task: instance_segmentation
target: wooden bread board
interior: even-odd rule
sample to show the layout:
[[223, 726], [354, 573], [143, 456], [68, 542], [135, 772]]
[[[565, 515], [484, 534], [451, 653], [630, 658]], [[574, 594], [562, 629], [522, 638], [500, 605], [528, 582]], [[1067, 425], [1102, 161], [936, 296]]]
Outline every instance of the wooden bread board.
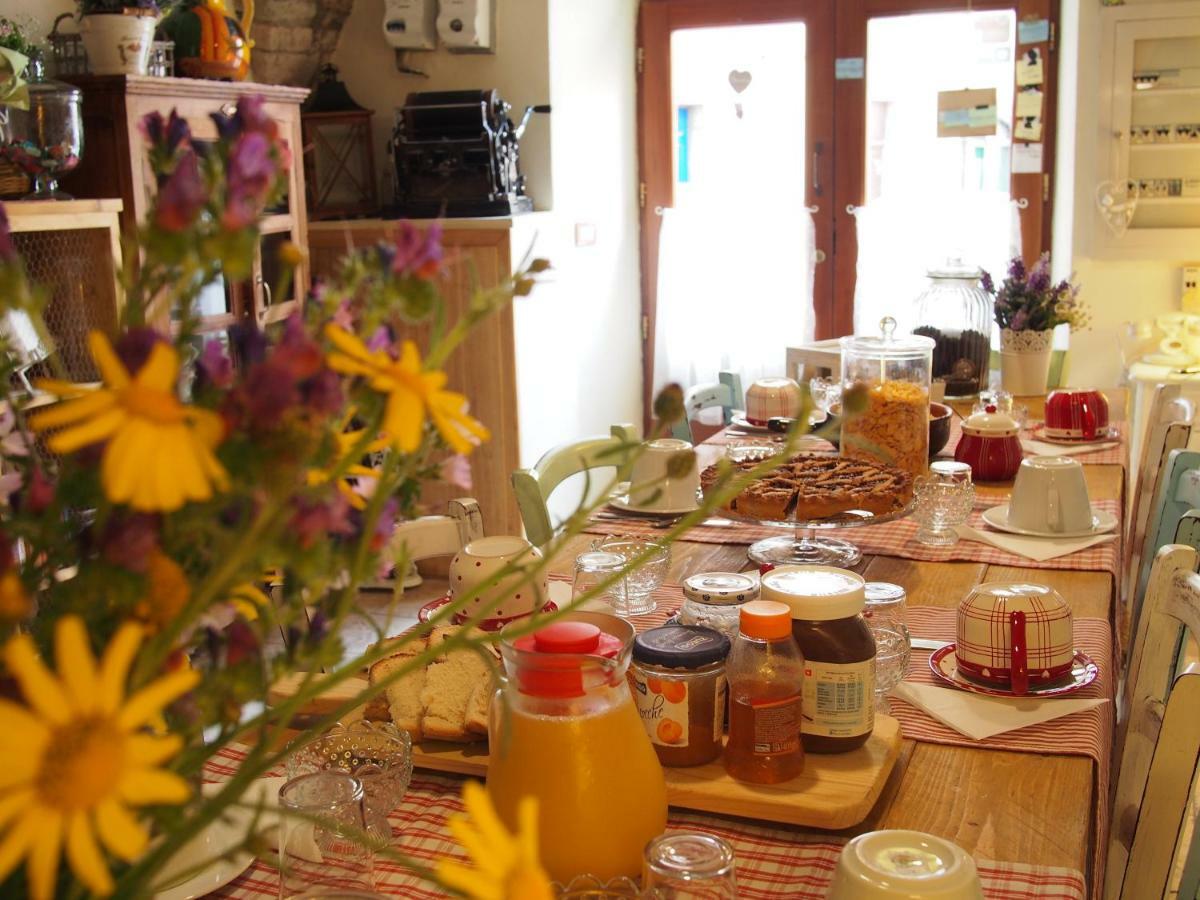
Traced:
[[[698, 767], [664, 769], [670, 803], [673, 807], [836, 831], [862, 823], [874, 807], [898, 757], [902, 739], [898, 721], [888, 716], [876, 716], [874, 733], [863, 747], [843, 755], [806, 754], [804, 771], [795, 780], [773, 785], [754, 785], [736, 781], [726, 773], [720, 760]], [[453, 775], [486, 777], [489, 758], [487, 744], [482, 741], [469, 744], [425, 740], [413, 744], [413, 767]], [[344, 699], [365, 687], [364, 680], [352, 679], [337, 692]], [[307, 706], [305, 712], [331, 708], [326, 704]], [[287, 689], [282, 686], [274, 695], [284, 697]]]

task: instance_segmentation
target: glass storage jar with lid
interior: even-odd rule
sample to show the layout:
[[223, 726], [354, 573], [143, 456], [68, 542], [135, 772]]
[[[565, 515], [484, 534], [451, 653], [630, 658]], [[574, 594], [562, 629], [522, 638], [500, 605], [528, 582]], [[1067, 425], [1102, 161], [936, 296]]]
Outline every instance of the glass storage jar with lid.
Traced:
[[712, 572], [694, 575], [684, 580], [682, 587], [684, 598], [679, 614], [680, 624], [705, 626], [717, 630], [731, 639], [737, 635], [740, 608], [745, 603], [759, 598], [760, 589], [758, 578], [752, 574]]
[[57, 189], [57, 179], [77, 166], [82, 155], [84, 134], [81, 112], [82, 92], [78, 87], [46, 77], [41, 51], [35, 51], [30, 58], [28, 78], [28, 108], [23, 110], [14, 106], [0, 107], [0, 155], [33, 178], [35, 189], [22, 200], [71, 200], [71, 196]]
[[990, 341], [993, 300], [980, 286], [980, 269], [963, 264], [962, 259], [952, 258], [943, 266], [928, 271], [929, 284], [916, 300], [916, 320], [920, 325], [912, 333], [930, 338], [935, 342], [932, 361], [932, 379], [946, 383], [946, 396], [957, 397], [972, 396], [987, 387], [990, 355]]
[[864, 459], [898, 467], [915, 476], [924, 473], [928, 465], [929, 427], [929, 398], [934, 341], [929, 337], [914, 335], [895, 335], [896, 321], [886, 316], [880, 323], [880, 336], [855, 335], [841, 338], [841, 378], [843, 389], [843, 409], [840, 451], [843, 456]]

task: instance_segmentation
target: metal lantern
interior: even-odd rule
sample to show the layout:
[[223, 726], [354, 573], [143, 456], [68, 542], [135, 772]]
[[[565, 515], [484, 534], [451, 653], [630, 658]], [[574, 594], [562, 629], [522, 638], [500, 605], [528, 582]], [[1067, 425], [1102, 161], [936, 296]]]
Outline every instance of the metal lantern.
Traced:
[[371, 120], [374, 112], [358, 105], [349, 94], [334, 65], [326, 65], [321, 70], [319, 82], [302, 109], [308, 213], [312, 220], [372, 215], [378, 213], [378, 197], [372, 143]]

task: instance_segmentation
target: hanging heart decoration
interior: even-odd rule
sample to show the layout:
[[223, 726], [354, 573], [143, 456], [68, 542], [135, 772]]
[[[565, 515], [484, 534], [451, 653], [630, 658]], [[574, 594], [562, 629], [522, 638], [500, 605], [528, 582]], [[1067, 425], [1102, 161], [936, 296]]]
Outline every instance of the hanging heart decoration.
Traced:
[[736, 93], [740, 94], [745, 91], [752, 81], [752, 76], [750, 72], [735, 69], [730, 72], [728, 78], [730, 84]]
[[1097, 206], [1102, 219], [1115, 236], [1119, 238], [1123, 236], [1131, 223], [1136, 209], [1140, 193], [1137, 183], [1132, 181], [1106, 180], [1097, 185], [1095, 197]]

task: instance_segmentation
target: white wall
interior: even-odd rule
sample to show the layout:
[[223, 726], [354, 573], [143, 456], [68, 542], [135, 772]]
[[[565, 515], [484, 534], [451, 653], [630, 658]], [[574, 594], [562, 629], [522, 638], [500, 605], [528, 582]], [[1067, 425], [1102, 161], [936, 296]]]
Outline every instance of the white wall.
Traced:
[[[398, 72], [394, 51], [383, 39], [384, 0], [357, 0], [343, 29], [333, 61], [357, 103], [374, 110], [375, 154], [385, 198], [391, 198], [391, 183], [386, 152], [396, 107], [402, 106], [408, 93], [416, 91], [496, 88], [519, 117], [525, 106], [547, 103], [550, 93], [548, 0], [498, 0], [496, 50], [495, 54], [453, 54], [445, 50], [406, 53], [405, 64], [429, 75], [428, 79]], [[550, 162], [551, 132], [555, 116], [534, 116], [521, 143], [522, 170], [527, 175], [527, 189], [538, 209], [551, 209], [553, 199]], [[613, 0], [598, 0], [597, 6], [610, 6]]]
[[[1181, 266], [1187, 261], [1167, 258], [1132, 262], [1096, 258], [1092, 251], [1094, 230], [1103, 227], [1096, 214], [1094, 197], [1097, 183], [1107, 176], [1101, 176], [1096, 149], [1106, 137], [1099, 134], [1102, 69], [1100, 55], [1100, 3], [1096, 0], [1062, 0], [1059, 108], [1058, 117], [1057, 178], [1052, 252], [1056, 276], [1062, 277], [1074, 271], [1093, 313], [1092, 329], [1070, 335], [1069, 378], [1073, 385], [1109, 386], [1117, 384], [1123, 371], [1115, 331], [1122, 322], [1147, 318], [1179, 308]], [[1127, 0], [1129, 6], [1151, 0]], [[1196, 258], [1200, 260], [1200, 247], [1196, 248]]]

